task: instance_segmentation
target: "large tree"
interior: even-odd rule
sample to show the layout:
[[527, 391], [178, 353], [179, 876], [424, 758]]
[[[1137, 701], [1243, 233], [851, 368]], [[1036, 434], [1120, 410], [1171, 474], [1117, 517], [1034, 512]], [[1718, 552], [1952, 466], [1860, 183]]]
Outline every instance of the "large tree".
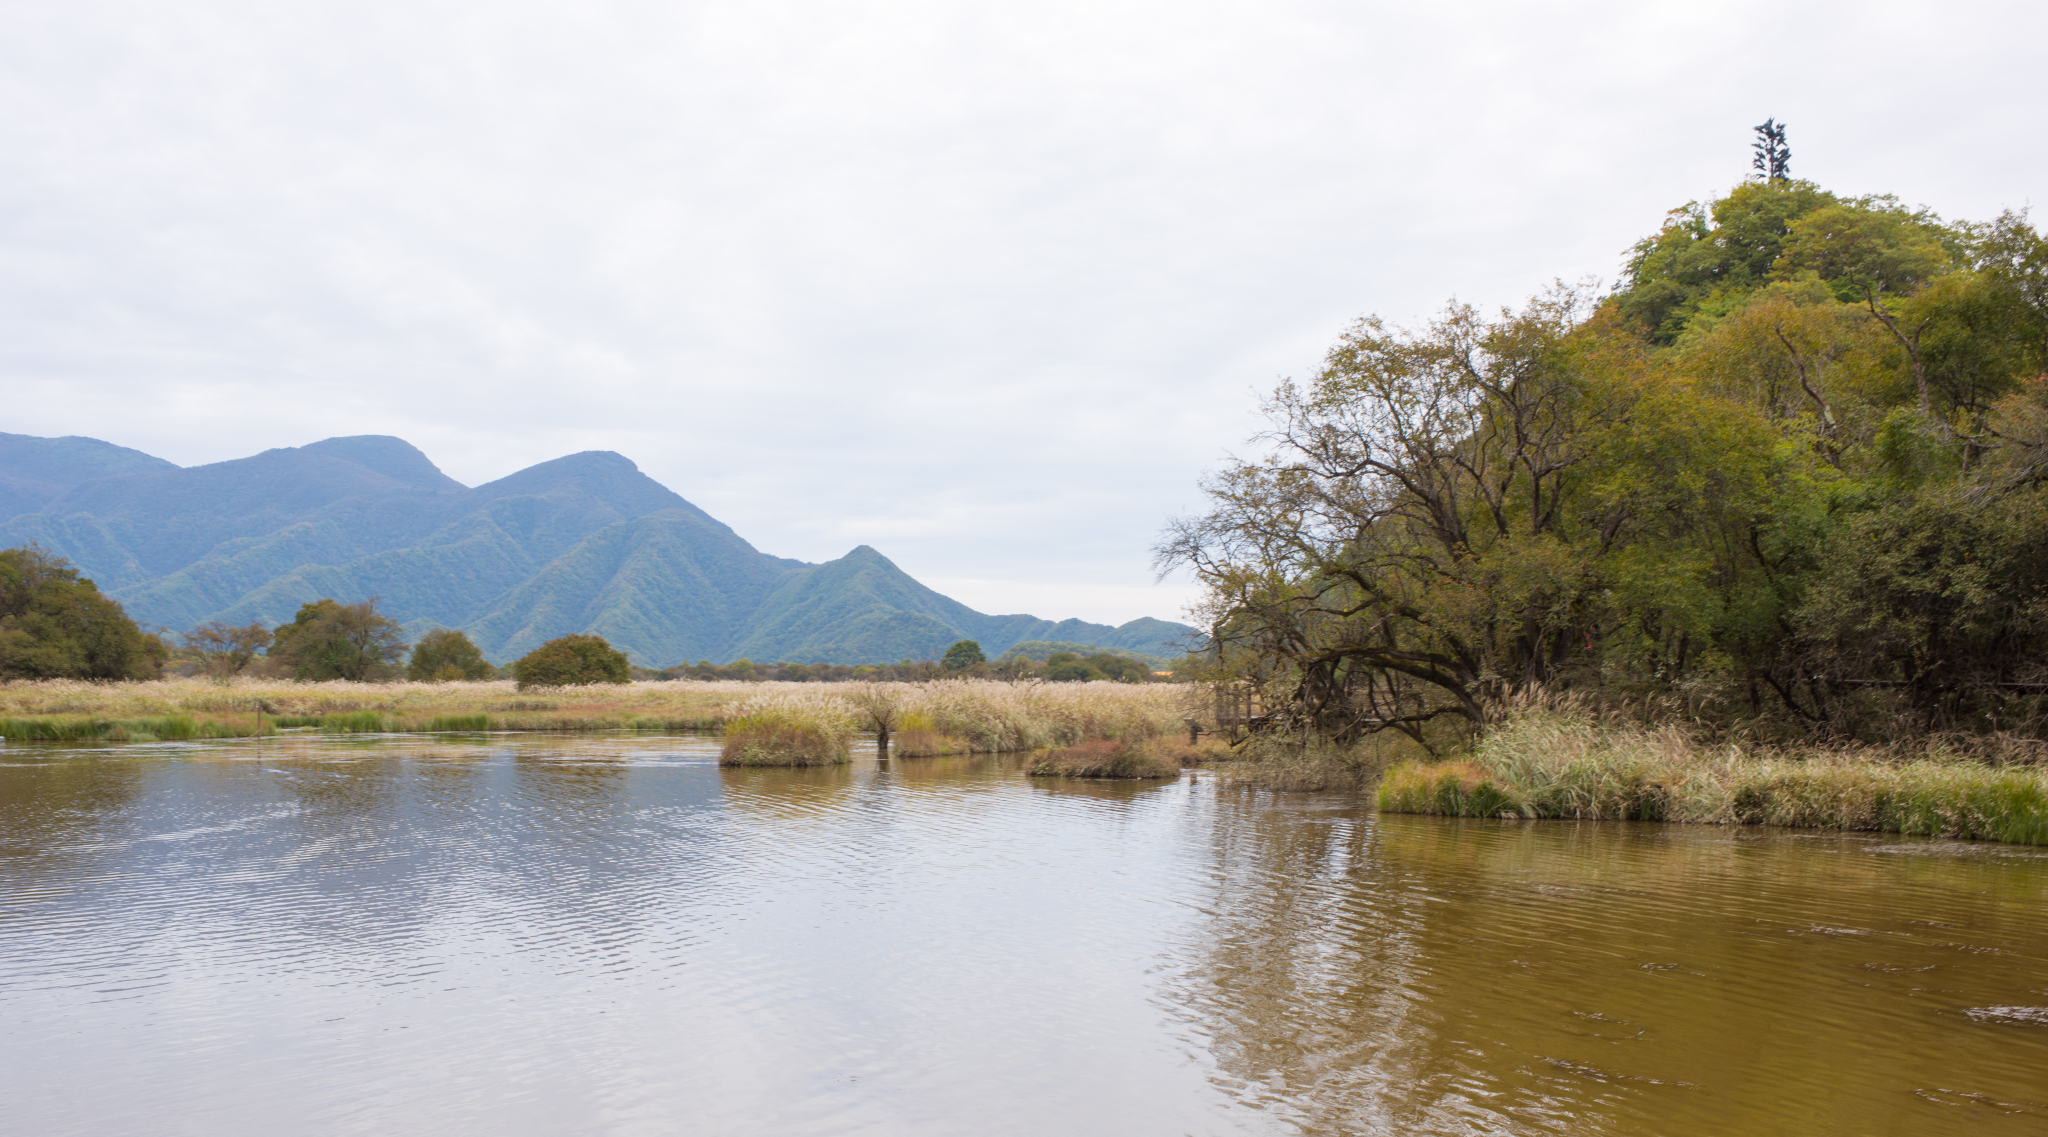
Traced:
[[403, 632], [397, 622], [377, 611], [378, 598], [373, 597], [351, 604], [342, 604], [329, 597], [302, 605], [294, 621], [276, 629], [269, 655], [282, 660], [298, 679], [361, 681], [386, 677], [397, 672], [393, 665], [406, 653]]
[[143, 632], [117, 602], [99, 593], [93, 580], [81, 578], [70, 562], [35, 545], [0, 550], [0, 679], [73, 678], [109, 680], [155, 678], [168, 654], [160, 638]]
[[240, 673], [255, 656], [273, 643], [273, 632], [259, 622], [238, 626], [215, 620], [195, 627], [185, 635], [186, 645], [204, 658], [210, 673], [225, 678]]
[[479, 648], [460, 630], [440, 629], [425, 634], [413, 649], [407, 669], [408, 678], [416, 680], [480, 680], [492, 678], [496, 670], [482, 655]]
[[1266, 402], [1268, 459], [1235, 464], [1209, 483], [1210, 509], [1177, 523], [1161, 550], [1163, 565], [1192, 567], [1204, 585], [1212, 676], [1260, 688], [1270, 708], [1343, 739], [1392, 727], [1426, 740], [1429, 721], [1449, 717], [1482, 726], [1520, 693], [1571, 686], [1773, 716], [1831, 733], [1892, 730], [1905, 708], [1927, 727], [2005, 728], [2038, 712], [2048, 673], [2048, 607], [2040, 600], [2048, 532], [2048, 336], [2048, 246], [2019, 215], [1984, 226], [1947, 226], [1884, 197], [1843, 201], [1802, 182], [1748, 184], [1642, 245], [1621, 293], [1594, 301], [1561, 290], [1494, 318], [1459, 305], [1415, 332], [1362, 319], [1341, 338], [1311, 381], [1282, 383]]

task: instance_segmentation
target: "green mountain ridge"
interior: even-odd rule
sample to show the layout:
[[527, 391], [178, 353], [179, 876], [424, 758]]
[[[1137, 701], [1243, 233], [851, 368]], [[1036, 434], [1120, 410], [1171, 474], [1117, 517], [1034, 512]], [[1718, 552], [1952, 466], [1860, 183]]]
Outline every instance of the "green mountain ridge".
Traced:
[[1195, 634], [1186, 625], [1146, 618], [1121, 626], [979, 613], [920, 584], [869, 545], [819, 566], [762, 553], [724, 524], [648, 477], [621, 454], [595, 451], [565, 456], [471, 489], [453, 480], [408, 442], [387, 436], [349, 436], [188, 469], [95, 439], [0, 435], [0, 548], [34, 541], [70, 559], [145, 625], [185, 629], [206, 621], [286, 623], [301, 603], [329, 595], [347, 602], [373, 595], [414, 637], [439, 627], [464, 630], [493, 661], [512, 658], [571, 631], [601, 634], [643, 665], [742, 658], [808, 663], [874, 663], [937, 657], [951, 641], [972, 637], [992, 656], [1020, 641], [1057, 640], [1163, 656], [1177, 655]]

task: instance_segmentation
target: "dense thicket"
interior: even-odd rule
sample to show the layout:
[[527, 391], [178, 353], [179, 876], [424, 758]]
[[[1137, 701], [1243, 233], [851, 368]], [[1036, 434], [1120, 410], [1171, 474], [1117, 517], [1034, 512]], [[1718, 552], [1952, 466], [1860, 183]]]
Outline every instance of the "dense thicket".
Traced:
[[155, 678], [169, 653], [158, 636], [145, 634], [114, 600], [100, 594], [93, 580], [83, 579], [69, 562], [33, 544], [0, 551], [0, 679], [80, 678], [109, 680]]
[[2048, 653], [2048, 245], [2020, 213], [1979, 225], [1946, 223], [1887, 198], [1842, 199], [1807, 182], [1748, 183], [1709, 205], [1686, 205], [1632, 252], [1621, 288], [1599, 299], [1562, 287], [1494, 318], [1459, 304], [1413, 332], [1364, 318], [1344, 334], [1312, 381], [1282, 383], [1266, 402], [1271, 458], [1234, 465], [1206, 486], [1212, 508], [1176, 524], [1160, 553], [1165, 564], [1192, 566], [1205, 585], [1215, 675], [1257, 685], [1273, 706], [1342, 739], [1394, 727], [1423, 739], [1433, 719], [1485, 724], [1511, 699], [1535, 686], [1675, 697], [1694, 715], [1788, 725], [1836, 736], [1932, 729], [2039, 730]]

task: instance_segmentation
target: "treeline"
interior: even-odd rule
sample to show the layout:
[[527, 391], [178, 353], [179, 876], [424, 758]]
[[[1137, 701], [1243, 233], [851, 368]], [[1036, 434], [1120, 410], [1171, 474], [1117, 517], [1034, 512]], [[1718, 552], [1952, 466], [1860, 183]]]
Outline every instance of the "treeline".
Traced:
[[1449, 722], [1476, 730], [1534, 691], [1577, 690], [1664, 707], [1711, 725], [1829, 738], [1889, 738], [1929, 730], [2041, 735], [2048, 667], [2048, 244], [2019, 212], [1982, 223], [1949, 222], [1886, 197], [1844, 198], [1807, 182], [1775, 178], [1679, 209], [1631, 251], [1621, 287], [1602, 297], [1562, 286], [1498, 316], [1456, 303], [1418, 330], [1362, 318], [1339, 339], [1312, 380], [1280, 384], [1265, 402], [1271, 458], [1237, 464], [1207, 484], [1208, 512], [1176, 522], [1160, 552], [1164, 564], [1193, 568], [1206, 588], [1202, 616], [1215, 638], [1205, 675], [1257, 692], [1265, 707], [1342, 740], [1396, 728], [1427, 744]]
[[464, 632], [447, 629], [430, 631], [409, 647], [402, 626], [379, 611], [376, 597], [345, 605], [329, 597], [302, 605], [293, 621], [273, 628], [257, 622], [237, 626], [216, 620], [191, 629], [177, 643], [142, 631], [113, 599], [103, 596], [65, 560], [33, 545], [0, 551], [0, 680], [54, 678], [114, 680], [158, 678], [167, 665], [224, 679], [250, 672], [312, 681], [409, 679], [419, 681], [517, 679], [522, 687], [685, 679], [771, 680], [805, 682], [892, 681], [918, 682], [947, 677], [980, 677], [1015, 680], [1148, 682], [1155, 678], [1145, 662], [1110, 653], [1055, 653], [1043, 661], [1018, 658], [989, 662], [975, 641], [957, 641], [941, 659], [878, 665], [710, 663], [655, 669], [637, 667], [599, 636], [571, 635], [552, 640], [504, 667], [493, 666]]
[[1146, 662], [1108, 652], [1091, 653], [1057, 652], [1040, 662], [1025, 658], [1007, 658], [987, 662], [977, 642], [961, 641], [951, 646], [942, 660], [906, 660], [893, 664], [864, 664], [858, 665], [777, 663], [759, 664], [743, 659], [721, 666], [706, 661], [660, 670], [635, 669], [635, 677], [655, 679], [764, 680], [803, 682], [828, 682], [878, 681], [921, 682], [942, 678], [986, 678], [1008, 680], [1151, 682], [1171, 675], [1156, 675]]

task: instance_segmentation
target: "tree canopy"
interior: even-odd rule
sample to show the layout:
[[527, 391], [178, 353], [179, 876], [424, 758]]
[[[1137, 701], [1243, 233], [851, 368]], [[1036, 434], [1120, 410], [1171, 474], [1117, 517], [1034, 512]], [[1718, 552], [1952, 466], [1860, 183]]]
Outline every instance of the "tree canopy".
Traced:
[[971, 640], [960, 640], [949, 646], [942, 658], [941, 665], [947, 672], [958, 672], [963, 671], [977, 664], [987, 663], [986, 657], [978, 642]]
[[1478, 725], [1530, 689], [1582, 688], [1687, 701], [1695, 713], [1770, 719], [1821, 732], [1886, 734], [1901, 729], [2003, 729], [2041, 713], [2048, 647], [2048, 245], [2020, 213], [1985, 224], [1951, 224], [1883, 197], [1843, 199], [1804, 181], [1746, 183], [1716, 202], [1675, 209], [1661, 232], [1636, 246], [1623, 285], [1604, 298], [1561, 287], [1495, 316], [1456, 303], [1419, 330], [1362, 318], [1341, 337], [1310, 381], [1281, 383], [1264, 402], [1271, 458], [1235, 464], [1207, 484], [1209, 510], [1176, 523], [1160, 551], [1163, 565], [1193, 567], [1206, 589], [1202, 613], [1214, 633], [1211, 676], [1262, 686], [1276, 703], [1341, 737], [1392, 728], [1426, 739], [1426, 724], [1446, 716]]
[[169, 654], [159, 637], [142, 631], [115, 600], [100, 594], [92, 579], [83, 579], [68, 561], [32, 544], [0, 551], [0, 679], [75, 678], [109, 680], [155, 678]]
[[604, 638], [594, 635], [572, 634], [549, 641], [514, 662], [512, 666], [520, 689], [538, 686], [571, 686], [604, 683], [624, 684], [630, 681], [630, 663], [626, 656], [612, 647]]
[[273, 632], [258, 621], [238, 627], [216, 619], [196, 627], [185, 634], [186, 645], [205, 660], [209, 672], [220, 677], [229, 677], [239, 673], [262, 651], [272, 645]]
[[394, 675], [396, 662], [405, 655], [405, 643], [401, 626], [377, 610], [378, 599], [373, 597], [351, 604], [341, 604], [329, 597], [302, 605], [293, 622], [276, 628], [268, 655], [281, 659], [297, 679], [362, 681]]
[[414, 647], [407, 668], [407, 677], [414, 680], [484, 680], [496, 675], [496, 669], [484, 659], [479, 648], [461, 630], [439, 629], [425, 634]]

